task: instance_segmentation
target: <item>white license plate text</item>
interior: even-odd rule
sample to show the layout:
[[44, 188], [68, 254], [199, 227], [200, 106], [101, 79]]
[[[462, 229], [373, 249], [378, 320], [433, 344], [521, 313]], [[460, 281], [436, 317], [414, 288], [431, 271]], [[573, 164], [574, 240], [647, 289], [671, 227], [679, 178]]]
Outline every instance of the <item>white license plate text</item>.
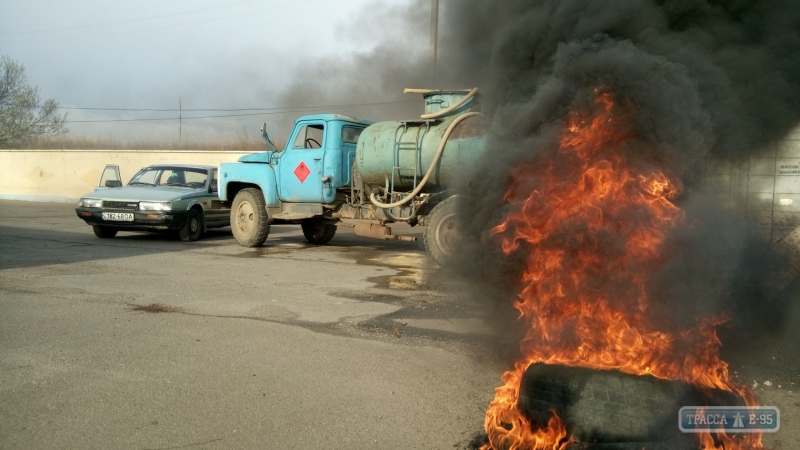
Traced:
[[102, 215], [103, 220], [116, 221], [133, 221], [134, 217], [133, 213], [113, 213], [103, 212]]

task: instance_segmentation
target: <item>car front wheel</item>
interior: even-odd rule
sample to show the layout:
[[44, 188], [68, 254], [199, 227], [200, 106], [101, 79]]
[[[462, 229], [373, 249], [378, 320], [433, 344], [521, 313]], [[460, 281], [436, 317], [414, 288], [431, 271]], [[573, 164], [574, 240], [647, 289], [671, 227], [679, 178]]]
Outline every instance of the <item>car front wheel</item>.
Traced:
[[198, 240], [201, 237], [203, 229], [203, 222], [202, 215], [197, 209], [191, 209], [188, 214], [184, 226], [180, 229], [178, 234], [181, 240], [186, 242]]
[[95, 235], [100, 238], [111, 238], [115, 237], [118, 231], [113, 228], [102, 226], [92, 226]]

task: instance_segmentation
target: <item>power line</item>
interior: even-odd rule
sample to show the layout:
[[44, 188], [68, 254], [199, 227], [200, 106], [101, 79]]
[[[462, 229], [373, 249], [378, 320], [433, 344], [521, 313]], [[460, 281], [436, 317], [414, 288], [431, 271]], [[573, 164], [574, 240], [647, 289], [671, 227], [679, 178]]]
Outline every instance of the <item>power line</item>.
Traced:
[[[119, 122], [128, 122], [151, 121], [178, 121], [179, 117], [168, 117], [166, 118], [148, 118], [126, 119], [91, 120], [82, 120], [66, 121], [66, 123], [96, 123]], [[229, 115], [213, 115], [201, 116], [185, 117], [179, 118], [182, 120], [216, 118], [250, 116], [266, 115], [299, 112], [297, 111], [281, 111], [283, 112], [263, 113], [233, 114]]]
[[190, 25], [205, 23], [250, 15], [261, 12], [270, 11], [283, 8], [311, 2], [316, 0], [304, 0], [288, 4], [244, 13], [191, 22], [179, 24], [157, 27], [134, 30], [123, 31], [101, 34], [57, 38], [25, 41], [9, 41], [4, 44], [32, 43], [37, 43], [73, 40], [88, 38], [93, 38], [110, 36], [160, 30]]
[[381, 105], [412, 102], [408, 100], [406, 101], [376, 102], [372, 103], [343, 104], [329, 105], [301, 106], [272, 107], [268, 108], [232, 108], [228, 109], [222, 108], [211, 108], [180, 109], [139, 108], [119, 108], [97, 107], [65, 107], [59, 106], [59, 109], [74, 110], [114, 111], [141, 112], [177, 112], [181, 111], [186, 112], [221, 112], [262, 111], [266, 112], [290, 109], [294, 110], [311, 109], [337, 108], [342, 107], [355, 107]]
[[[417, 102], [415, 101], [397, 101], [395, 102], [385, 102], [361, 104], [340, 105], [313, 107], [297, 107], [300, 109], [288, 109], [280, 111], [273, 111], [237, 114], [212, 115], [181, 117], [180, 120], [219, 118], [257, 116], [318, 111], [336, 107], [362, 107], [391, 104], [406, 103]], [[164, 118], [146, 118], [124, 119], [90, 120], [70, 120], [64, 122], [66, 123], [100, 123], [123, 122], [160, 121], [174, 121], [179, 120], [179, 117], [166, 117]]]
[[[60, 109], [77, 110], [111, 111], [143, 112], [178, 112], [179, 109], [140, 108], [116, 108], [94, 107], [63, 107], [59, 106]], [[192, 112], [205, 111], [232, 112], [241, 111], [268, 111], [281, 109], [285, 108], [244, 108], [228, 109], [206, 108], [201, 108], [197, 109], [182, 109], [182, 111], [188, 111]]]

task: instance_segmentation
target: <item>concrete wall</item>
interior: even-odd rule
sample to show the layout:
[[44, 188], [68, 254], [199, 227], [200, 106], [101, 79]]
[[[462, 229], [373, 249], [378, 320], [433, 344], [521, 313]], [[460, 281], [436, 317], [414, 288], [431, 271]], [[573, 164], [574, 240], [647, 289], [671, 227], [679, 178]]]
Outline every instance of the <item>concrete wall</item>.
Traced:
[[[116, 164], [120, 166], [122, 178], [125, 183], [143, 166], [158, 163], [189, 163], [215, 165], [223, 162], [236, 160], [247, 152], [226, 151], [110, 150], [0, 150], [0, 199], [59, 202], [72, 202], [94, 189], [106, 164]], [[762, 235], [774, 242], [783, 238], [800, 226], [800, 126], [783, 140], [770, 144], [749, 159], [741, 161], [707, 160], [705, 180], [707, 189], [716, 195], [718, 200], [747, 219], [748, 223]]]
[[234, 161], [248, 152], [226, 151], [110, 150], [0, 150], [0, 199], [55, 202], [74, 202], [97, 186], [103, 169], [106, 164], [119, 164], [123, 183], [127, 182], [139, 169], [145, 166], [158, 163], [176, 163], [218, 165], [222, 162]]
[[707, 188], [718, 195], [719, 199], [731, 209], [740, 213], [746, 218], [750, 226], [764, 237], [774, 242], [784, 238], [800, 225], [800, 128], [797, 128], [783, 140], [769, 145], [746, 160], [738, 161], [708, 161], [706, 179]]

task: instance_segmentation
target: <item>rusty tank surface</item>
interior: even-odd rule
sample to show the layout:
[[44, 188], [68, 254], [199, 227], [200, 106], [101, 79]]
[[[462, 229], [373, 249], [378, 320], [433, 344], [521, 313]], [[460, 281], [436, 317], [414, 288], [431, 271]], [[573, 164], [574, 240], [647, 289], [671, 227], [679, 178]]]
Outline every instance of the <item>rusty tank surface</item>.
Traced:
[[[407, 89], [406, 93], [422, 93], [425, 103], [425, 114], [418, 120], [378, 122], [366, 128], [361, 135], [357, 146], [355, 163], [356, 169], [365, 184], [375, 186], [387, 186], [391, 191], [413, 189], [433, 163], [439, 153], [439, 157], [422, 193], [437, 192], [451, 188], [475, 167], [486, 146], [482, 118], [474, 113], [480, 110], [479, 99], [472, 90], [454, 90], [448, 91]], [[443, 151], [438, 149], [444, 143]]]

